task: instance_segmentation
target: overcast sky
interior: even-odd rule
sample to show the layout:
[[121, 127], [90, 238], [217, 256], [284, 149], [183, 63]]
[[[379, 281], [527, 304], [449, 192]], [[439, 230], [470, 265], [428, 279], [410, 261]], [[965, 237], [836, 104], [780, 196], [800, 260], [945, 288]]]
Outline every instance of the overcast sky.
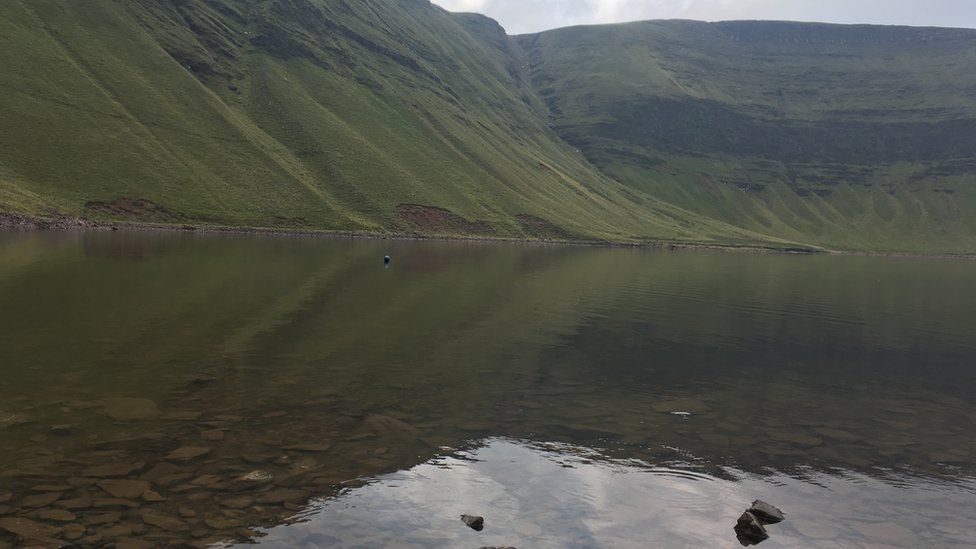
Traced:
[[925, 26], [976, 27], [976, 0], [431, 0], [451, 11], [474, 11], [495, 18], [512, 34], [531, 32], [571, 25], [669, 18], [679, 18], [703, 20], [764, 19], [848, 23], [896, 24]]

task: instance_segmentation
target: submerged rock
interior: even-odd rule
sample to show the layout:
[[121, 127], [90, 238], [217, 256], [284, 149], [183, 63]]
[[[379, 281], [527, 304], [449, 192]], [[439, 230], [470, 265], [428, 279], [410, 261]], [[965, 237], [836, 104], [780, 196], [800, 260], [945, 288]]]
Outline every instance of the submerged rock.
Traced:
[[152, 490], [148, 490], [142, 494], [142, 499], [147, 502], [152, 503], [165, 501], [165, 498], [158, 493]]
[[16, 536], [28, 544], [39, 544], [46, 546], [58, 547], [63, 545], [59, 540], [55, 539], [63, 530], [57, 527], [41, 523], [25, 518], [2, 518], [0, 521], [0, 531], [5, 531]]
[[45, 507], [52, 504], [61, 498], [62, 494], [57, 492], [53, 493], [46, 493], [38, 495], [29, 496], [23, 499], [21, 503], [22, 507], [30, 508]]
[[152, 511], [142, 511], [141, 516], [144, 523], [161, 528], [161, 529], [174, 532], [185, 531], [189, 530], [189, 525], [185, 522], [177, 518]]
[[205, 524], [217, 530], [230, 530], [241, 526], [240, 521], [224, 517], [209, 517], [204, 520]]
[[29, 423], [30, 419], [28, 416], [20, 414], [6, 414], [0, 411], [0, 430]]
[[182, 447], [170, 452], [164, 459], [168, 461], [189, 461], [206, 455], [210, 453], [210, 448], [204, 447]]
[[64, 526], [63, 533], [64, 537], [70, 540], [76, 540], [80, 538], [84, 535], [86, 531], [85, 527], [79, 524], [69, 524]]
[[131, 398], [124, 397], [120, 398], [106, 398], [103, 405], [104, 413], [116, 421], [130, 421], [152, 419], [160, 416], [160, 411], [156, 403], [150, 400], [142, 398]]
[[222, 441], [225, 437], [225, 433], [223, 430], [215, 429], [201, 432], [201, 437], [206, 440], [213, 441]]
[[144, 463], [134, 463], [132, 464], [109, 464], [96, 466], [85, 469], [82, 473], [83, 476], [88, 477], [100, 478], [125, 477], [131, 474], [142, 470], [145, 465]]
[[781, 510], [767, 503], [760, 500], [754, 500], [748, 512], [755, 516], [762, 524], [776, 524], [785, 520], [785, 516]]
[[259, 496], [258, 502], [266, 504], [277, 504], [289, 502], [301, 502], [307, 499], [309, 494], [305, 490], [295, 489], [275, 489], [264, 493]]
[[461, 520], [469, 527], [474, 530], [479, 532], [483, 530], [485, 525], [485, 520], [482, 516], [465, 515], [461, 515]]
[[362, 421], [359, 431], [362, 433], [369, 433], [383, 437], [389, 437], [398, 438], [404, 440], [418, 440], [422, 435], [420, 431], [414, 427], [398, 419], [383, 415], [375, 414], [369, 416]]
[[741, 545], [746, 546], [756, 545], [770, 538], [765, 528], [759, 521], [757, 517], [748, 511], [746, 511], [739, 518], [734, 528], [737, 538]]
[[62, 509], [43, 509], [38, 511], [36, 515], [39, 519], [57, 522], [71, 522], [76, 520], [77, 516], [69, 511]]
[[129, 499], [136, 499], [140, 497], [150, 489], [150, 483], [143, 480], [113, 479], [107, 479], [101, 481], [96, 485], [110, 495], [116, 498]]
[[295, 451], [315, 453], [326, 452], [331, 448], [331, 443], [320, 443], [318, 444], [302, 444], [286, 446], [282, 448], [287, 451]]

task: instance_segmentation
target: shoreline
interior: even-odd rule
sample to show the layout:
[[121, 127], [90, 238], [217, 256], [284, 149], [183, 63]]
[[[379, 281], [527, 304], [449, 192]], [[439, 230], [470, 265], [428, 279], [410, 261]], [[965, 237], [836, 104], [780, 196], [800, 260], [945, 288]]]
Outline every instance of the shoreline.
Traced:
[[146, 222], [101, 220], [73, 217], [43, 217], [0, 211], [0, 231], [119, 231], [202, 234], [258, 235], [294, 237], [312, 237], [381, 240], [468, 242], [615, 248], [652, 249], [676, 251], [708, 251], [784, 255], [805, 255], [856, 256], [929, 259], [976, 260], [976, 253], [948, 253], [892, 252], [824, 249], [811, 246], [782, 246], [754, 244], [725, 244], [660, 240], [613, 241], [596, 239], [581, 240], [453, 235], [435, 235], [416, 233], [292, 228], [282, 227], [260, 227], [208, 224]]

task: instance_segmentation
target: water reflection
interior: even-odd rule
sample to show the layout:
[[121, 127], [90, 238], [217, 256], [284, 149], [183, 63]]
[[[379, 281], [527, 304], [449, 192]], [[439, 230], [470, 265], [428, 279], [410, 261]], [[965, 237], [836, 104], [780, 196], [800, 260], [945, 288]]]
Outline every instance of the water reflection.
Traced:
[[[970, 490], [976, 466], [976, 340], [975, 263], [847, 257], [792, 257], [448, 243], [422, 243], [146, 234], [0, 234], [0, 530], [0, 544], [28, 535], [93, 544], [125, 539], [196, 543], [249, 539], [256, 529], [292, 522], [308, 501], [361, 486], [368, 477], [406, 471], [430, 460], [465, 460], [442, 450], [492, 440], [475, 453], [478, 474], [519, 474], [534, 463], [576, 459], [564, 473], [538, 469], [540, 479], [591, 470], [643, 474], [647, 508], [662, 516], [626, 530], [628, 506], [641, 507], [637, 491], [621, 500], [544, 486], [495, 507], [518, 508], [522, 519], [541, 528], [539, 544], [576, 540], [544, 526], [554, 520], [584, 544], [658, 532], [677, 543], [728, 541], [736, 516], [754, 497], [780, 497], [776, 504], [803, 510], [817, 526], [852, 517], [869, 526], [834, 528], [835, 538], [891, 544], [892, 522], [937, 545], [954, 545], [960, 538], [950, 517], [960, 502], [976, 503]], [[940, 519], [918, 527], [900, 514], [861, 514], [888, 496]], [[550, 516], [532, 494], [546, 492], [572, 512]], [[431, 543], [444, 543], [457, 528], [452, 516], [432, 533]], [[775, 543], [787, 543], [801, 520], [776, 528]], [[333, 505], [378, 490], [372, 485], [331, 500]], [[572, 513], [602, 517], [570, 527]], [[728, 506], [697, 508], [698, 499]], [[546, 448], [510, 441], [546, 441]]]
[[[772, 498], [785, 508], [787, 521], [768, 528], [772, 537], [762, 547], [971, 546], [976, 543], [974, 497], [976, 482], [970, 479], [947, 491], [920, 479], [896, 477], [884, 480], [849, 471], [820, 472], [809, 470], [799, 475], [773, 474], [765, 477], [730, 468], [719, 478], [689, 469], [662, 468], [636, 460], [613, 460], [592, 449], [562, 444], [532, 443], [507, 439], [488, 439], [475, 449], [436, 458], [403, 472], [377, 477], [364, 487], [346, 490], [336, 498], [322, 500], [305, 510], [299, 523], [262, 532], [261, 543], [274, 547], [458, 547], [507, 546], [551, 548], [739, 547], [731, 528], [742, 511], [756, 497]], [[461, 513], [485, 514], [487, 527], [481, 532], [470, 531], [457, 519]]]

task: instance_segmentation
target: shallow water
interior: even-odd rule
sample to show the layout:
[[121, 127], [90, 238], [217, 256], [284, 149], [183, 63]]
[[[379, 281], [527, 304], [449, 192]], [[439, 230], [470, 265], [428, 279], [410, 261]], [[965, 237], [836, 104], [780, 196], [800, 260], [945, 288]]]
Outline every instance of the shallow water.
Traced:
[[[118, 541], [262, 542], [272, 546], [302, 546], [735, 547], [734, 521], [753, 499], [761, 498], [784, 509], [788, 521], [770, 527], [766, 547], [976, 546], [976, 353], [976, 262], [854, 257], [777, 256], [450, 243], [355, 241], [292, 238], [100, 233], [0, 234], [0, 527], [35, 541], [71, 540], [86, 546]], [[469, 531], [458, 518], [463, 512], [487, 517], [484, 532]], [[8, 532], [0, 546], [22, 543]]]

